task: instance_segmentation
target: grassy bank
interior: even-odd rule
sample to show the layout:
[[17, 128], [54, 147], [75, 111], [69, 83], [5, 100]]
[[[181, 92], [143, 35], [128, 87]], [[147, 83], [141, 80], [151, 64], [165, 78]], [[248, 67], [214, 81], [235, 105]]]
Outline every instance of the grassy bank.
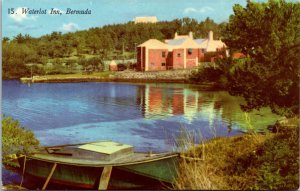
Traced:
[[260, 190], [264, 189], [295, 190], [299, 188], [299, 131], [298, 118], [293, 123], [297, 125], [291, 126], [281, 126], [272, 130], [275, 131], [264, 134], [248, 134], [227, 138], [218, 138], [211, 140], [204, 144], [195, 147], [184, 155], [187, 156], [197, 158], [198, 160], [183, 159], [179, 169], [180, 177], [175, 186], [176, 189], [234, 189], [253, 189]]

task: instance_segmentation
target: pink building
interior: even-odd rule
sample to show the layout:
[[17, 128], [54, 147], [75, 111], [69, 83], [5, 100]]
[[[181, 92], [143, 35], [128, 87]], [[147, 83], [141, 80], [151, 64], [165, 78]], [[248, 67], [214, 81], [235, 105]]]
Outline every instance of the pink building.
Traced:
[[155, 39], [151, 39], [141, 44], [137, 48], [137, 69], [141, 71], [155, 71], [173, 69], [182, 69], [193, 68], [198, 66], [199, 62], [209, 62], [214, 61], [215, 58], [225, 56], [225, 49], [226, 45], [222, 41], [213, 39], [213, 32], [209, 31], [208, 39], [193, 39], [193, 33], [191, 32], [187, 35], [179, 35], [175, 33], [174, 39], [168, 39], [163, 42]]
[[109, 65], [109, 70], [112, 71], [118, 71], [118, 67], [115, 61], [113, 60], [112, 60]]

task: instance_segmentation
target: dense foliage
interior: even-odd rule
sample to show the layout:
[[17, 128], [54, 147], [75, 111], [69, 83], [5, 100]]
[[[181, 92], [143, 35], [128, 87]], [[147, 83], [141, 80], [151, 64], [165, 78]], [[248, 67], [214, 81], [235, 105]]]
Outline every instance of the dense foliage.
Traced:
[[79, 58], [78, 63], [79, 64], [83, 66], [85, 71], [103, 71], [104, 69], [104, 65], [103, 60], [99, 57], [94, 57], [92, 58], [87, 59], [85, 58]]
[[300, 2], [287, 2], [284, 0], [270, 0], [265, 3], [258, 3], [250, 1], [244, 9], [240, 4], [233, 7], [234, 13], [231, 17], [224, 33], [224, 42], [232, 49], [238, 50], [249, 57], [242, 65], [235, 67], [233, 75], [231, 75], [229, 89], [230, 93], [234, 95], [242, 95], [246, 100], [247, 104], [242, 106], [244, 110], [258, 109], [265, 106], [270, 106], [273, 112], [283, 115], [290, 116], [295, 114], [299, 114], [299, 69], [300, 57], [298, 56], [300, 52]]
[[180, 164], [180, 177], [176, 183], [174, 188], [187, 190], [200, 189], [207, 190], [211, 189], [218, 190], [295, 190], [299, 188], [299, 129], [298, 118], [292, 118], [287, 126], [276, 124], [281, 127], [275, 127], [281, 130], [274, 133], [269, 132], [265, 134], [259, 134], [251, 133], [239, 136], [235, 136], [228, 138], [219, 138], [210, 140], [205, 143], [190, 150], [189, 153], [183, 153], [189, 157], [194, 157], [198, 159], [205, 159], [200, 161], [184, 159]]
[[2, 120], [2, 158], [5, 160], [8, 155], [12, 154], [16, 154], [27, 153], [31, 151], [32, 151], [33, 147], [39, 145], [39, 141], [34, 136], [33, 132], [20, 126], [19, 122], [15, 120], [14, 120], [10, 117], [4, 117]]
[[269, 106], [274, 113], [287, 116], [291, 116], [299, 114], [299, 84], [300, 42], [300, 2], [291, 2], [270, 0], [265, 3], [258, 3], [249, 1], [245, 8], [240, 5], [235, 5], [233, 8], [234, 12], [225, 28], [223, 35], [223, 40], [232, 52], [232, 55], [235, 51], [242, 52], [247, 58], [239, 59], [225, 58], [217, 62], [217, 67], [211, 68], [203, 68], [192, 75], [192, 80], [200, 82], [207, 81], [217, 82], [218, 86], [229, 90], [230, 94], [244, 97], [247, 103], [241, 106], [243, 110], [249, 111], [263, 107]]
[[238, 64], [241, 60], [234, 60], [230, 57], [222, 59], [217, 59], [213, 65], [213, 66], [210, 65], [206, 67], [200, 67], [196, 70], [193, 70], [190, 76], [190, 79], [192, 83], [196, 83], [211, 82], [215, 83], [215, 88], [220, 89], [227, 89], [229, 84], [228, 80], [230, 77], [232, 73], [232, 63]]
[[[95, 65], [101, 65], [104, 60], [131, 58], [135, 56], [134, 52], [136, 46], [151, 38], [161, 39], [166, 39], [173, 38], [175, 33], [182, 34], [186, 34], [190, 31], [194, 32], [194, 38], [207, 38], [208, 30], [213, 30], [215, 38], [220, 38], [222, 29], [224, 25], [223, 23], [219, 24], [208, 18], [206, 20], [199, 22], [196, 19], [185, 18], [181, 19], [176, 19], [172, 21], [164, 21], [153, 24], [134, 24], [132, 21], [124, 24], [114, 24], [71, 33], [62, 34], [61, 32], [52, 32], [51, 34], [35, 38], [28, 35], [24, 35], [20, 34], [12, 39], [4, 37], [2, 41], [3, 45], [3, 78], [18, 78], [24, 76], [30, 76], [31, 71], [27, 64], [42, 64], [43, 66], [50, 63], [58, 67], [63, 66], [60, 64], [69, 62], [70, 65], [80, 64], [84, 63], [83, 69], [88, 67], [95, 68]], [[51, 71], [36, 70], [33, 74], [56, 73], [67, 73], [62, 68]], [[101, 59], [98, 63], [94, 63], [95, 60], [89, 62], [94, 62], [89, 66], [86, 65], [86, 61], [94, 56]], [[130, 52], [129, 56], [123, 53]], [[96, 70], [102, 70], [101, 67]], [[46, 67], [39, 67], [44, 69]]]

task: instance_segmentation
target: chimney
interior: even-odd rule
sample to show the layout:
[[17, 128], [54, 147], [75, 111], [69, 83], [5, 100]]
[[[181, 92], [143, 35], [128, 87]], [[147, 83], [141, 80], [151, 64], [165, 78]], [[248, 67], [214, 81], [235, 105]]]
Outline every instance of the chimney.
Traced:
[[208, 38], [208, 40], [213, 40], [213, 31], [209, 31]]
[[175, 34], [174, 39], [176, 39], [178, 35], [178, 33], [176, 31]]
[[189, 34], [189, 38], [193, 39], [193, 32], [190, 31]]

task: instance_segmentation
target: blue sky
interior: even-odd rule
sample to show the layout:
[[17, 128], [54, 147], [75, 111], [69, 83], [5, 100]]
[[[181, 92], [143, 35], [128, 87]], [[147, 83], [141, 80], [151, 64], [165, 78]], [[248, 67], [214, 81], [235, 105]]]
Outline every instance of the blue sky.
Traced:
[[[34, 37], [38, 37], [45, 34], [49, 34], [54, 31], [70, 32], [87, 29], [93, 27], [100, 27], [107, 24], [120, 23], [125, 23], [133, 20], [135, 16], [157, 16], [159, 21], [187, 17], [194, 18], [200, 21], [208, 17], [212, 18], [217, 22], [227, 21], [231, 13], [232, 15], [232, 5], [237, 4], [246, 5], [246, 0], [3, 0], [2, 9], [2, 36], [13, 37], [20, 33], [24, 34], [28, 34]], [[68, 15], [64, 14], [60, 15], [40, 14], [22, 14], [18, 12], [23, 7], [33, 9], [47, 9], [48, 12], [51, 8], [53, 8], [65, 11], [69, 8], [76, 10], [91, 10], [91, 15]], [[8, 15], [8, 8], [14, 8], [19, 14]]]

